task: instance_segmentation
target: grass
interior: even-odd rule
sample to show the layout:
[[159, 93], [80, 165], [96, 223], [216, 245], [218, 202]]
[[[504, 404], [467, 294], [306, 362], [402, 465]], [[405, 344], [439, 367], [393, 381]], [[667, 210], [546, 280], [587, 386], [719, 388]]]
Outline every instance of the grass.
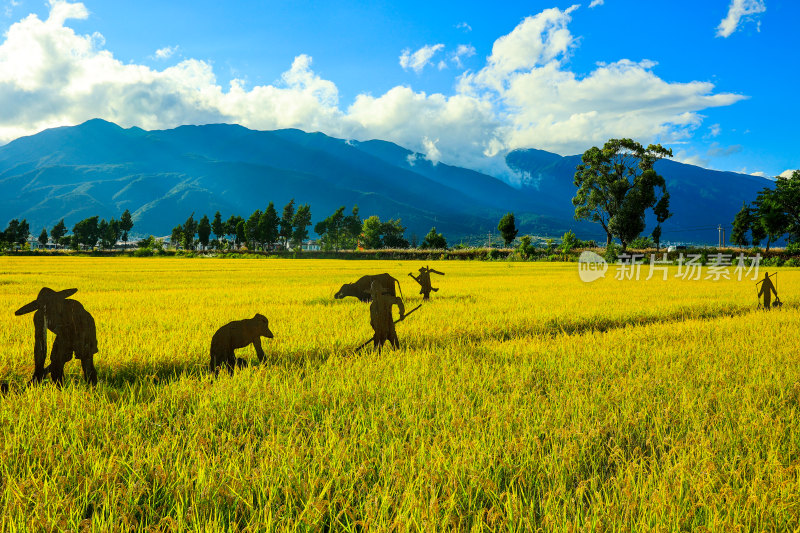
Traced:
[[[800, 310], [792, 301], [800, 288], [798, 272], [781, 268], [777, 287], [786, 305], [776, 313], [757, 312], [753, 281], [616, 281], [612, 275], [588, 285], [579, 281], [575, 264], [533, 263], [430, 262], [447, 275], [433, 280], [442, 290], [398, 328], [402, 350], [353, 354], [352, 349], [370, 336], [368, 306], [353, 299], [331, 300], [340, 285], [365, 273], [390, 272], [400, 280], [410, 309], [421, 299], [407, 273], [417, 271], [415, 262], [92, 258], [5, 257], [0, 267], [0, 373], [13, 390], [0, 401], [0, 519], [3, 530], [414, 530], [732, 531], [797, 530], [800, 513]], [[93, 390], [82, 384], [79, 363], [68, 363], [64, 388], [23, 386], [32, 372], [33, 325], [30, 316], [14, 317], [13, 310], [33, 299], [43, 285], [56, 289], [79, 287], [76, 296], [97, 320], [100, 353], [95, 357], [101, 383]], [[206, 373], [211, 334], [222, 324], [260, 312], [267, 316], [276, 339], [263, 339], [268, 361], [213, 380]], [[237, 354], [255, 362], [253, 349]]]

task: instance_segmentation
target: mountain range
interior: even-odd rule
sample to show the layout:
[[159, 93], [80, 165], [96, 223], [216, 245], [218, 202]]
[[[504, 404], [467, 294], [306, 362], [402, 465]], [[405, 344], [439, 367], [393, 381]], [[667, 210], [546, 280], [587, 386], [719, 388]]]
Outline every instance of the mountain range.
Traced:
[[[382, 219], [401, 218], [407, 234], [424, 235], [433, 225], [452, 243], [460, 239], [475, 242], [496, 231], [498, 219], [506, 212], [514, 211], [521, 234], [559, 236], [571, 228], [582, 238], [600, 238], [604, 235], [599, 225], [574, 221], [571, 199], [576, 191], [572, 179], [581, 156], [562, 156], [534, 149], [513, 151], [505, 158], [508, 166], [522, 177], [522, 186], [513, 186], [500, 179], [472, 170], [429, 161], [421, 155], [381, 139], [360, 142], [292, 129], [259, 132], [236, 125], [217, 124], [152, 131], [122, 127], [96, 118], [77, 126], [55, 128], [13, 141], [0, 148], [0, 224], [14, 218], [27, 219], [34, 234], [64, 218], [68, 228], [79, 220], [96, 215], [110, 220], [129, 208], [134, 217], [134, 234], [166, 235], [193, 212], [197, 218], [220, 211], [225, 219], [233, 213], [245, 217], [273, 201], [279, 212], [290, 199], [310, 204], [314, 224], [340, 207], [358, 205], [362, 218], [375, 214]], [[771, 180], [744, 174], [714, 171], [666, 160], [657, 162], [657, 169], [666, 179], [674, 215], [664, 226], [662, 241], [716, 242], [716, 231], [692, 232], [691, 228], [722, 224], [728, 226], [744, 201], [751, 201]]]

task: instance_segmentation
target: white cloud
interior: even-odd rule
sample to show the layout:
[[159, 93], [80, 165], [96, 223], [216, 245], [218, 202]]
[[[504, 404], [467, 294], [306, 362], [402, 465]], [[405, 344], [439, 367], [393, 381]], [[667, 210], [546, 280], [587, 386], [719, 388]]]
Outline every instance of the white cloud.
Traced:
[[768, 174], [762, 171], [755, 171], [757, 172], [752, 172], [750, 175], [767, 178], [769, 177]]
[[600, 6], [604, 4], [604, 0], [592, 0], [590, 4], [589, 3], [589, 8], [593, 8], [597, 6]]
[[456, 29], [461, 29], [465, 32], [469, 32], [472, 31], [472, 27], [467, 23], [465, 22], [461, 22], [455, 25]]
[[602, 65], [582, 78], [563, 67], [567, 58], [576, 45], [576, 41], [567, 28], [574, 6], [568, 10], [548, 9], [533, 17], [528, 17], [509, 34], [497, 40], [484, 68], [474, 73], [467, 72], [461, 77], [459, 88], [460, 92], [496, 102], [504, 120], [503, 141], [507, 149], [533, 146], [561, 153], [579, 153], [585, 150], [588, 143], [601, 143], [609, 138], [623, 136], [669, 143], [689, 137], [702, 121], [699, 111], [711, 107], [730, 105], [744, 97], [733, 94], [713, 94], [713, 84], [706, 82], [672, 83], [663, 80], [653, 73], [656, 63], [649, 61], [634, 62], [626, 59]]
[[[566, 63], [579, 42], [567, 29], [575, 6], [566, 10], [550, 9], [522, 21], [513, 31], [497, 40], [482, 69], [462, 73], [453, 94], [425, 93], [400, 85], [378, 95], [360, 94], [348, 105], [340, 104], [337, 84], [314, 73], [311, 56], [299, 54], [276, 84], [252, 86], [234, 79], [227, 88], [219, 85], [210, 63], [189, 58], [163, 70], [118, 61], [106, 47], [101, 34], [80, 35], [64, 24], [71, 18], [88, 18], [84, 4], [55, 1], [46, 21], [32, 14], [11, 26], [0, 44], [0, 101], [14, 103], [0, 107], [0, 142], [56, 126], [73, 125], [98, 116], [129, 128], [160, 129], [186, 124], [232, 122], [256, 129], [297, 128], [347, 139], [385, 139], [425, 155], [426, 159], [509, 175], [502, 158], [509, 149], [535, 147], [564, 154], [580, 153], [593, 144], [600, 145], [611, 137], [629, 136], [643, 142], [667, 142], [689, 138], [702, 123], [701, 109], [729, 105], [743, 98], [739, 95], [714, 92], [711, 82], [668, 82], [654, 74], [655, 62], [621, 59], [581, 76], [569, 70]], [[426, 65], [439, 66], [434, 56], [445, 48], [438, 43], [400, 57], [403, 66], [420, 72]], [[445, 61], [475, 55], [471, 45], [461, 45]]]
[[438, 163], [441, 158], [441, 153], [438, 149], [436, 145], [439, 141], [439, 139], [432, 140], [425, 136], [422, 140], [424, 151], [426, 158], [434, 163], [434, 165]]
[[177, 46], [167, 46], [159, 49], [155, 51], [154, 56], [155, 59], [167, 59], [173, 56], [177, 52], [179, 47]]
[[11, 17], [13, 13], [14, 8], [19, 6], [20, 4], [21, 3], [17, 0], [10, 0], [6, 2], [5, 1], [4, 10], [4, 15], [7, 17]]
[[720, 124], [716, 123], [718, 124], [712, 124], [709, 128], [709, 136], [712, 137], [717, 137], [721, 132], [721, 128]]
[[697, 166], [705, 168], [710, 168], [710, 160], [706, 158], [696, 154], [691, 154], [684, 150], [680, 150], [675, 152], [674, 151], [673, 160], [678, 162]]
[[722, 20], [717, 28], [717, 36], [727, 38], [736, 31], [742, 21], [754, 20], [754, 16], [766, 11], [765, 0], [732, 0], [726, 17]]
[[800, 171], [800, 169], [796, 170], [791, 169], [787, 169], [779, 175], [779, 177], [786, 178], [790, 178], [795, 171]]
[[471, 45], [460, 44], [455, 51], [451, 53], [450, 60], [459, 68], [463, 68], [462, 59], [474, 56], [477, 50]]
[[433, 57], [438, 52], [444, 48], [444, 44], [436, 44], [434, 45], [426, 45], [413, 53], [408, 49], [403, 50], [399, 59], [400, 66], [407, 70], [412, 69], [419, 74], [426, 65], [430, 64]]

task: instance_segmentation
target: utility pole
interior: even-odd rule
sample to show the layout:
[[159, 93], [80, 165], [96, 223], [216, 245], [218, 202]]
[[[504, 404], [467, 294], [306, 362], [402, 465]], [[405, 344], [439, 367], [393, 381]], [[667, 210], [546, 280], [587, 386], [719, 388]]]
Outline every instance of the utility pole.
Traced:
[[721, 248], [722, 246], [722, 228], [721, 224], [719, 224], [717, 230], [718, 228], [718, 248]]

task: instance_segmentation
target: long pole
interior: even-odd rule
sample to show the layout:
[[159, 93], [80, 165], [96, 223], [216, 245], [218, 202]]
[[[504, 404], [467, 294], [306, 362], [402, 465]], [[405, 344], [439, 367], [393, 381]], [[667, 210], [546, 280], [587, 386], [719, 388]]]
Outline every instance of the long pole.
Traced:
[[[411, 310], [402, 317], [397, 319], [392, 322], [395, 324], [406, 319], [408, 316], [420, 308], [423, 304], [419, 304], [419, 305]], [[372, 342], [375, 337], [374, 334], [372, 337], [363, 343], [357, 348], [356, 347], [355, 352], [359, 351], [371, 342]]]

